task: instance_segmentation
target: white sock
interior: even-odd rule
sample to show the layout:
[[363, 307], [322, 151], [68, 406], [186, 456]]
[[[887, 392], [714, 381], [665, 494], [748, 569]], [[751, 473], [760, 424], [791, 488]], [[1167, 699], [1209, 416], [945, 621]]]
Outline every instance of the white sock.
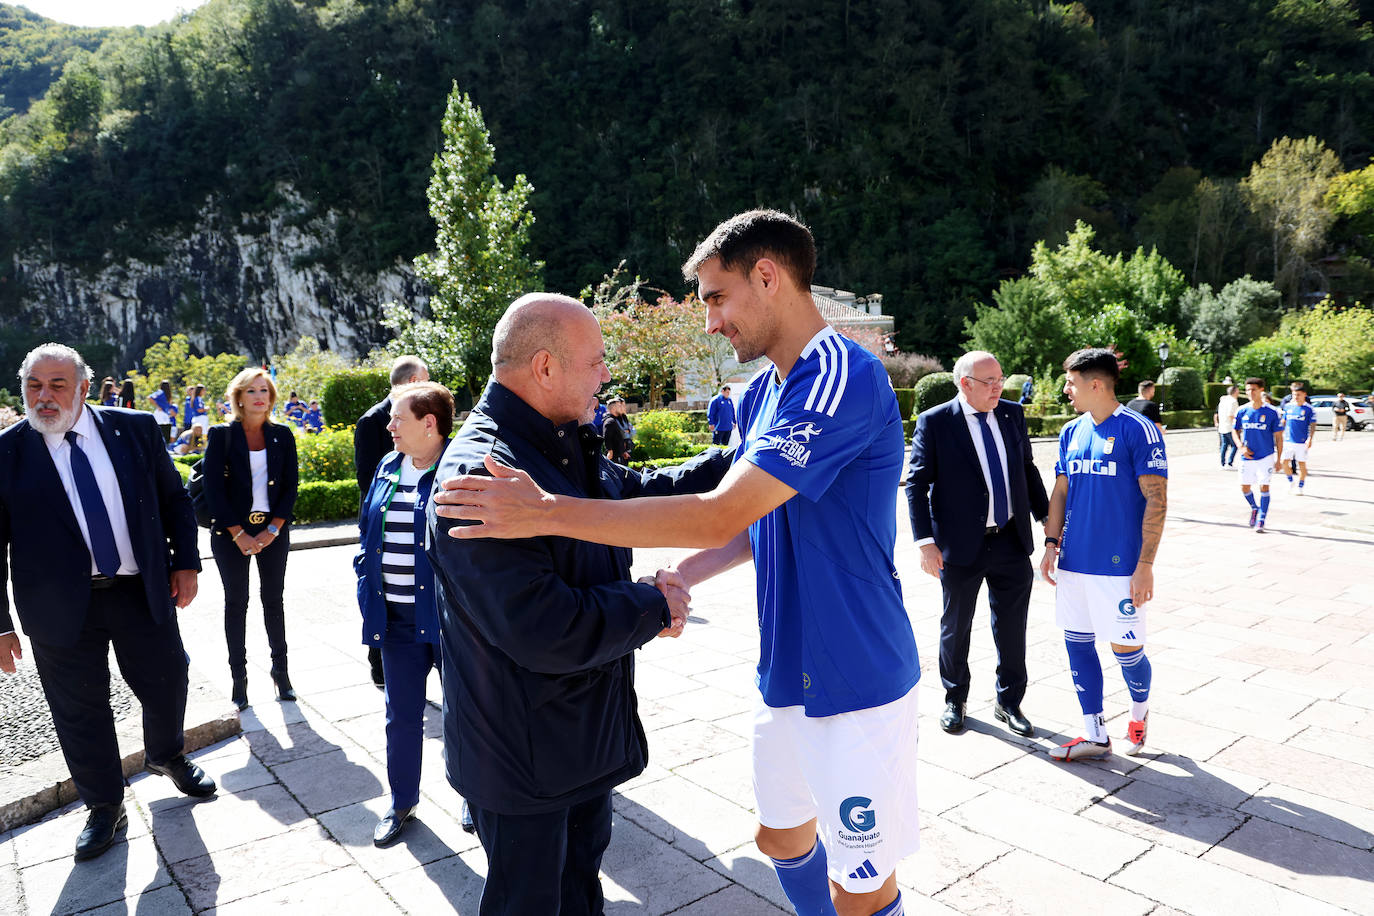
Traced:
[[1085, 737], [1090, 741], [1100, 744], [1108, 742], [1109, 738], [1102, 713], [1098, 712], [1094, 714], [1087, 714], [1083, 715], [1085, 726]]
[[1148, 712], [1148, 700], [1144, 702], [1131, 701], [1131, 717], [1132, 721], [1143, 721]]

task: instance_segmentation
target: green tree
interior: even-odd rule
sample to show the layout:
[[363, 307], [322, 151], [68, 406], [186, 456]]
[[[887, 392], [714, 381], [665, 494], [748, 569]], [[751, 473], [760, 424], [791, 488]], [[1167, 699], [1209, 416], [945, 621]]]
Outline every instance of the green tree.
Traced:
[[1317, 387], [1341, 389], [1346, 391], [1367, 390], [1374, 386], [1374, 309], [1362, 307], [1338, 308], [1326, 301], [1309, 310], [1299, 310], [1285, 315], [1279, 334], [1301, 338], [1303, 350], [1302, 369]]
[[1043, 287], [1046, 296], [1078, 319], [1089, 319], [1109, 304], [1119, 304], [1136, 314], [1147, 326], [1177, 323], [1179, 298], [1188, 287], [1183, 275], [1154, 249], [1147, 253], [1139, 247], [1128, 259], [1119, 254], [1109, 256], [1093, 247], [1096, 230], [1080, 220], [1063, 245], [1053, 248], [1042, 241], [1034, 246], [1029, 272], [1032, 279]]
[[103, 86], [99, 77], [84, 60], [75, 60], [67, 65], [62, 75], [46, 94], [52, 106], [53, 127], [66, 135], [82, 134], [88, 136], [93, 133], [98, 123], [104, 98]]
[[1332, 179], [1341, 171], [1339, 158], [1317, 138], [1310, 136], [1300, 140], [1284, 137], [1277, 139], [1240, 185], [1253, 213], [1268, 235], [1274, 283], [1284, 294], [1288, 302], [1295, 303], [1311, 268], [1311, 261], [1322, 253], [1333, 214], [1322, 205]]
[[[336, 352], [322, 350], [317, 339], [311, 336], [301, 336], [290, 353], [272, 356], [270, 362], [277, 372], [275, 380], [279, 390], [280, 400], [284, 403], [292, 390], [296, 391], [300, 399], [306, 402], [322, 397], [327, 380], [336, 374], [354, 368], [379, 368], [384, 364], [373, 357], [371, 362], [364, 360], [361, 365]], [[337, 417], [325, 416], [328, 423], [353, 422], [357, 417]]]
[[1247, 275], [1229, 283], [1216, 294], [1208, 284], [1203, 284], [1185, 293], [1181, 301], [1181, 310], [1188, 329], [1188, 336], [1204, 352], [1212, 355], [1219, 363], [1223, 363], [1243, 345], [1268, 333], [1277, 325], [1281, 295], [1271, 282], [1255, 280]]
[[996, 355], [1005, 373], [1025, 373], [1037, 376], [1056, 371], [1073, 348], [1069, 318], [1062, 306], [1052, 301], [1043, 288], [1032, 279], [1023, 278], [1003, 282], [993, 294], [995, 306], [978, 304], [974, 320], [966, 322], [966, 340], [968, 349], [986, 350]]
[[443, 149], [433, 160], [433, 174], [428, 193], [431, 215], [437, 225], [434, 253], [415, 258], [416, 273], [431, 287], [430, 317], [418, 317], [395, 303], [386, 308], [384, 323], [395, 331], [393, 353], [414, 352], [425, 360], [435, 378], [455, 387], [464, 385], [472, 395], [479, 393], [490, 374], [491, 335], [497, 321], [515, 297], [539, 289], [543, 263], [531, 259], [527, 253], [533, 215], [527, 208], [533, 188], [522, 173], [508, 190], [494, 173], [495, 152], [480, 110], [453, 84], [442, 123]]
[[[1304, 345], [1302, 338], [1294, 334], [1279, 333], [1252, 342], [1243, 347], [1232, 357], [1228, 372], [1241, 385], [1247, 377], [1257, 377], [1265, 380], [1268, 385], [1286, 384], [1291, 378], [1303, 377], [1305, 370], [1303, 355]], [[1291, 357], [1291, 365], [1285, 369], [1282, 357], [1287, 352]]]
[[1332, 178], [1323, 201], [1325, 207], [1337, 217], [1346, 221], [1351, 231], [1365, 237], [1366, 241], [1374, 241], [1374, 162], [1364, 168], [1338, 174]]
[[224, 396], [229, 383], [238, 372], [252, 364], [250, 358], [242, 354], [193, 355], [187, 335], [178, 334], [162, 337], [145, 351], [142, 361], [142, 372], [132, 371], [124, 375], [134, 382], [137, 395], [135, 406], [140, 409], [152, 410], [152, 406], [146, 397], [154, 392], [164, 379], [170, 382], [174, 402], [180, 407], [187, 387], [191, 385], [205, 385], [207, 405], [211, 408], [211, 417], [216, 416], [217, 405]]

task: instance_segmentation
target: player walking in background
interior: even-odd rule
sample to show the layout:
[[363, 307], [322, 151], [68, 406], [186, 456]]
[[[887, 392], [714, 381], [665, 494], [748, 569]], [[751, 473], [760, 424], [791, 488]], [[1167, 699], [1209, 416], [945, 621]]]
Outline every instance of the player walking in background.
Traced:
[[[1284, 442], [1279, 463], [1293, 462], [1297, 465], [1298, 479], [1296, 483], [1296, 494], [1302, 495], [1308, 474], [1307, 457], [1315, 437], [1316, 416], [1315, 411], [1307, 401], [1305, 388], [1300, 381], [1292, 384], [1293, 399], [1284, 409]], [[1292, 493], [1295, 489], [1291, 463], [1287, 478]]]
[[[1270, 501], [1270, 477], [1280, 468], [1280, 456], [1283, 450], [1283, 435], [1282, 422], [1277, 410], [1265, 403], [1265, 383], [1263, 379], [1252, 377], [1246, 380], [1246, 392], [1250, 402], [1238, 411], [1233, 435], [1241, 454], [1240, 480], [1242, 492], [1251, 509], [1249, 524], [1258, 533], [1264, 533]], [[1260, 488], [1260, 498], [1257, 504], [1251, 488], [1257, 484]]]
[[1056, 621], [1064, 630], [1071, 672], [1084, 718], [1085, 735], [1050, 751], [1051, 758], [1063, 761], [1105, 756], [1113, 751], [1103, 715], [1103, 673], [1095, 645], [1099, 635], [1109, 639], [1132, 697], [1126, 754], [1139, 755], [1146, 741], [1151, 668], [1144, 651], [1146, 628], [1145, 605], [1153, 598], [1153, 564], [1163, 530], [1167, 501], [1167, 461], [1162, 434], [1154, 423], [1119, 404], [1114, 393], [1120, 369], [1113, 351], [1096, 348], [1076, 351], [1063, 363], [1068, 379], [1064, 392], [1081, 416], [1064, 427], [1060, 437], [1055, 487], [1051, 496], [1041, 573], [1056, 588]]

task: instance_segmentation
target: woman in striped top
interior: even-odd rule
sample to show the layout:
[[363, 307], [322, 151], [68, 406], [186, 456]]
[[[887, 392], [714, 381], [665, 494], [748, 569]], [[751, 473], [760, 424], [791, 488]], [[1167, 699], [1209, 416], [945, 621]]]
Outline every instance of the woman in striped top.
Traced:
[[439, 633], [433, 574], [424, 550], [425, 509], [433, 486], [435, 469], [453, 427], [454, 401], [449, 391], [435, 382], [416, 382], [393, 390], [389, 431], [396, 449], [381, 459], [362, 504], [359, 521], [361, 549], [354, 562], [358, 578], [358, 598], [363, 620], [363, 643], [381, 650], [385, 682], [387, 765], [392, 804], [374, 830], [374, 844], [385, 847], [398, 839], [418, 802], [426, 686], [430, 669], [438, 667]]

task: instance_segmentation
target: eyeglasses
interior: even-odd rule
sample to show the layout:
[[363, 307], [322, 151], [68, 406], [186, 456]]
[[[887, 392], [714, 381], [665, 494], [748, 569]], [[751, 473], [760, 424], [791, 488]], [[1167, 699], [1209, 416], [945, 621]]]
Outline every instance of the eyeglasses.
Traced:
[[1005, 387], [1006, 379], [1005, 375], [991, 379], [979, 379], [975, 377], [969, 377], [973, 380], [989, 386], [995, 386], [999, 388]]

